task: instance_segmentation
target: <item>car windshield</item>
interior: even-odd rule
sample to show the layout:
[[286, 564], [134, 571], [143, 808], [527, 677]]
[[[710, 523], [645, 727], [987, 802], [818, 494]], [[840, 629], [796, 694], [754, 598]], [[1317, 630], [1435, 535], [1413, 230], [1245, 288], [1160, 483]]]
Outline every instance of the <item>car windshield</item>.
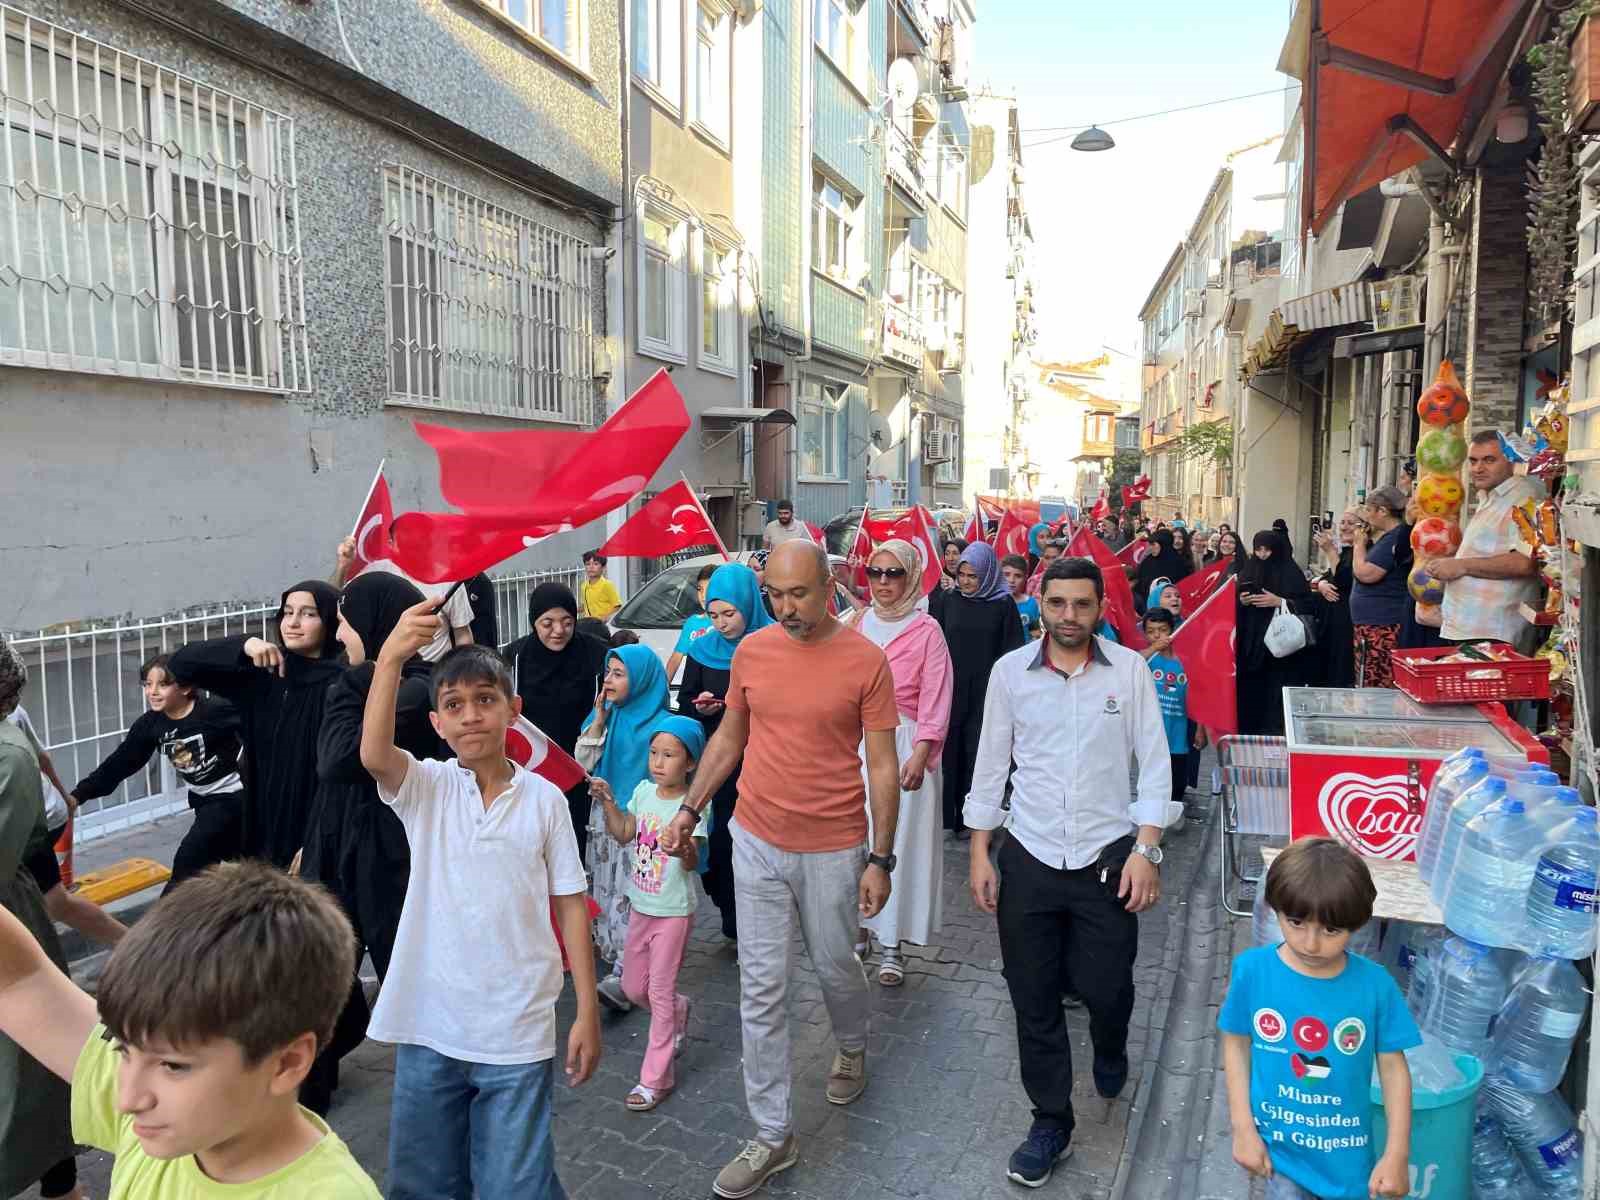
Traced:
[[613, 625], [618, 628], [679, 628], [689, 616], [699, 611], [696, 589], [697, 567], [677, 567], [664, 572], [651, 579], [614, 617]]

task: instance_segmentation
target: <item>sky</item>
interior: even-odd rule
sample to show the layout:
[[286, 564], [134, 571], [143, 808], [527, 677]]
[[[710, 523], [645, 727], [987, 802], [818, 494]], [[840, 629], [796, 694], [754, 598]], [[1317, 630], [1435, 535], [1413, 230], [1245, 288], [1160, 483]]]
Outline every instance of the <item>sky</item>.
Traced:
[[[1291, 0], [1228, 0], [1204, 5], [1184, 0], [978, 0], [971, 83], [1017, 96], [1023, 139], [1025, 194], [1035, 240], [1036, 359], [1079, 360], [1100, 355], [1104, 344], [1136, 357], [1139, 352], [1138, 311], [1174, 248], [1187, 232], [1226, 154], [1283, 130], [1283, 89], [1292, 83], [1274, 69], [1292, 10]], [[1108, 152], [1086, 153], [1068, 148], [1072, 131], [1045, 132], [1051, 127], [1102, 123], [1118, 144]], [[1121, 118], [1271, 89], [1275, 94], [1126, 124], [1109, 124]], [[1137, 360], [1111, 355], [1127, 400], [1137, 399]]]

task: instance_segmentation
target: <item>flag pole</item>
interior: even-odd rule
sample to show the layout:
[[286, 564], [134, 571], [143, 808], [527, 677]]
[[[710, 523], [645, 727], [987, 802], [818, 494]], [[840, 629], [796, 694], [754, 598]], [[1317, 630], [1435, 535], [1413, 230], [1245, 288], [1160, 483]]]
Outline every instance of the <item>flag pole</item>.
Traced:
[[680, 478], [685, 484], [705, 520], [708, 529], [712, 532], [719, 550], [726, 561], [733, 561], [704, 505], [684, 472], [680, 470]]
[[386, 463], [386, 455], [380, 462], [372, 482], [362, 504], [358, 510], [356, 523], [349, 535], [353, 538], [359, 536], [361, 519], [379, 482], [383, 477], [383, 470]]

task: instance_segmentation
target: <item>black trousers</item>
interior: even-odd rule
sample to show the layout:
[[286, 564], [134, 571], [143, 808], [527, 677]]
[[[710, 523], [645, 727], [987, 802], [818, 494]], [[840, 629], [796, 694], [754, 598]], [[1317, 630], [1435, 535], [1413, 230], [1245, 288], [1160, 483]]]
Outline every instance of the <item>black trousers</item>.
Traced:
[[1187, 754], [1170, 754], [1171, 764], [1171, 798], [1181, 802], [1185, 794], [1185, 789], [1189, 786], [1188, 779], [1191, 755]]
[[1138, 919], [1115, 896], [1119, 874], [1113, 869], [1102, 884], [1098, 865], [1076, 870], [1057, 870], [1032, 857], [1015, 836], [1007, 836], [996, 859], [1001, 878], [998, 901], [998, 923], [1004, 973], [1015, 1010], [1022, 1079], [1037, 1122], [1071, 1133], [1074, 1123], [1071, 1095], [1073, 1076], [1071, 1048], [1061, 996], [1069, 987], [1082, 997], [1090, 1017], [1090, 1036], [1096, 1060], [1114, 1068], [1125, 1054], [1134, 994], [1132, 970], [1137, 952]]
[[243, 792], [233, 792], [213, 796], [191, 797], [194, 819], [175, 852], [170, 879], [163, 890], [163, 896], [188, 878], [218, 863], [238, 859], [242, 853]]
[[943, 776], [943, 828], [948, 831], [956, 831], [965, 828], [963, 815], [966, 796], [970, 791], [982, 726], [982, 710], [971, 716], [951, 723], [941, 757]]
[[714, 795], [711, 802], [711, 827], [707, 842], [707, 870], [701, 878], [707, 894], [719, 911], [723, 936], [737, 940], [737, 919], [734, 880], [731, 822], [735, 814], [739, 769], [735, 770]]

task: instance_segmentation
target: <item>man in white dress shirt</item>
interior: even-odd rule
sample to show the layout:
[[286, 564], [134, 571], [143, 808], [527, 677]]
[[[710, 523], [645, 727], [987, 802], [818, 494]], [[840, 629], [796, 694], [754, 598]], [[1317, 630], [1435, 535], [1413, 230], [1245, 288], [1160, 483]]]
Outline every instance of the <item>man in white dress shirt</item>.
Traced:
[[[1073, 1126], [1071, 1053], [1062, 1000], [1068, 990], [1080, 994], [1089, 1011], [1095, 1086], [1104, 1098], [1119, 1095], [1128, 1074], [1126, 1043], [1131, 1011], [1139, 913], [1160, 899], [1160, 839], [1171, 789], [1170, 761], [1154, 679], [1141, 655], [1092, 635], [1102, 613], [1104, 586], [1098, 566], [1085, 558], [1062, 558], [1045, 570], [1039, 596], [1044, 638], [1001, 657], [991, 672], [973, 780], [963, 811], [970, 835], [970, 887], [977, 906], [997, 915], [1004, 970], [1016, 1015], [1023, 1085], [1033, 1105], [1033, 1126], [1008, 1163], [1008, 1178], [1031, 1187], [1041, 1186], [1068, 1152]], [[1001, 802], [1011, 775], [1010, 834], [991, 863], [991, 832], [1008, 819]], [[1138, 760], [1138, 785], [1130, 819], [1129, 759]]]

